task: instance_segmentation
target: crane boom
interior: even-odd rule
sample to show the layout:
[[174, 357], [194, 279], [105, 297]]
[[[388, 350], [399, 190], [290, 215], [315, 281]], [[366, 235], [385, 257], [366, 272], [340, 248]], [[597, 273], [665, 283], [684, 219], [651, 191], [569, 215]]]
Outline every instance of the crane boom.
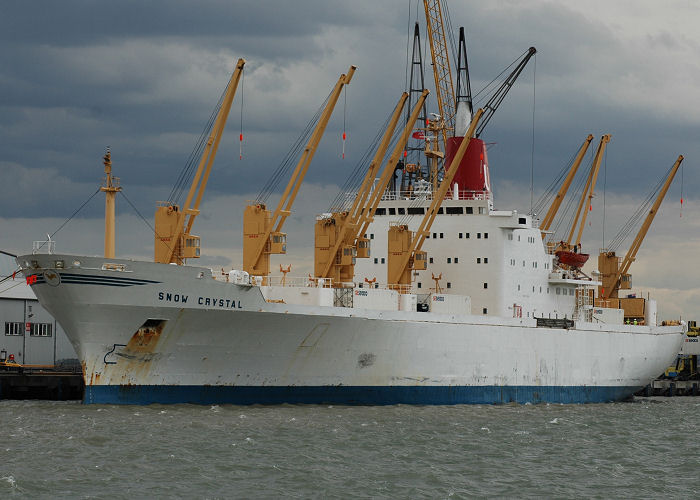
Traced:
[[593, 134], [589, 134], [582, 145], [575, 159], [569, 172], [552, 203], [540, 226], [543, 239], [545, 236], [545, 232], [548, 231], [572, 182], [586, 152], [593, 138]]
[[[190, 234], [195, 219], [199, 212], [199, 207], [224, 130], [230, 110], [246, 61], [242, 58], [237, 61], [236, 67], [229, 81], [222, 103], [207, 141], [182, 210], [177, 205], [169, 203], [162, 204], [156, 208], [155, 222], [154, 261], [162, 263], [176, 263], [181, 265], [186, 258], [199, 258], [200, 244], [200, 238]], [[188, 214], [189, 218], [185, 228], [185, 218]]]
[[361, 228], [357, 234], [361, 235], [365, 234], [373, 218], [375, 212], [394, 172], [394, 168], [400, 159], [403, 151], [403, 148], [412, 130], [429, 93], [428, 89], [424, 89], [414, 108], [394, 149], [382, 172], [380, 179], [377, 183], [372, 193], [366, 209], [362, 211], [357, 223]]
[[356, 70], [356, 66], [351, 66], [346, 74], [341, 74], [331, 93], [326, 105], [312, 134], [298, 162], [273, 214], [261, 203], [254, 203], [246, 207], [244, 215], [244, 231], [243, 266], [245, 271], [253, 275], [266, 277], [270, 273], [269, 258], [270, 253], [286, 253], [286, 235], [281, 230], [286, 219], [290, 215], [292, 206], [330, 118], [344, 85], [349, 84]]
[[[371, 191], [373, 181], [389, 146], [396, 127], [401, 117], [402, 112], [408, 97], [408, 93], [404, 92], [401, 96], [396, 106], [377, 149], [351, 207], [348, 211], [332, 214], [333, 227], [328, 227], [327, 219], [317, 220], [315, 230], [315, 240], [324, 239], [322, 234], [332, 232], [335, 239], [332, 249], [325, 245], [317, 245], [315, 251], [315, 276], [321, 278], [329, 278], [339, 273], [332, 272], [338, 261], [338, 253], [342, 245], [347, 247], [353, 244], [358, 235], [356, 233], [357, 222], [363, 211], [367, 209], [365, 203]], [[325, 258], [325, 264], [321, 263]]]
[[535, 47], [530, 47], [523, 58], [520, 61], [515, 68], [505, 80], [484, 107], [485, 111], [484, 116], [476, 130], [475, 137], [479, 138], [484, 129], [491, 119], [511, 88], [529, 61], [537, 52]]
[[637, 253], [652, 223], [684, 157], [683, 155], [679, 155], [670, 172], [656, 199], [631, 246], [628, 250], [617, 272], [611, 282], [613, 285], [607, 287], [603, 286], [601, 295], [604, 299], [618, 296], [617, 292], [620, 288], [621, 280], [623, 276], [627, 275], [632, 262], [635, 260]]
[[[578, 246], [581, 242], [582, 232], [585, 226], [585, 222], [587, 217], [588, 209], [591, 205], [598, 174], [606, 146], [610, 142], [611, 135], [607, 134], [601, 137], [588, 178], [579, 203], [575, 219], [573, 223], [566, 243], [567, 249], [571, 246], [572, 238], [578, 224], [579, 217], [581, 217], [581, 222], [574, 246]], [[585, 210], [583, 207], [584, 203], [588, 198], [588, 203]]]
[[[389, 244], [387, 272], [387, 282], [390, 287], [402, 288], [410, 285], [410, 272], [413, 267], [414, 260], [422, 260], [424, 265], [426, 254], [420, 250], [425, 239], [437, 214], [438, 209], [451, 185], [457, 169], [448, 169], [437, 193], [433, 193], [433, 199], [417, 231], [411, 236], [406, 225], [391, 226], [389, 232]], [[479, 109], [475, 114], [465, 136], [458, 149], [453, 161], [459, 163], [462, 159], [473, 136], [476, 128], [484, 112], [483, 108]], [[397, 249], [391, 249], [392, 241], [399, 243]], [[408, 236], [396, 237], [398, 232]]]

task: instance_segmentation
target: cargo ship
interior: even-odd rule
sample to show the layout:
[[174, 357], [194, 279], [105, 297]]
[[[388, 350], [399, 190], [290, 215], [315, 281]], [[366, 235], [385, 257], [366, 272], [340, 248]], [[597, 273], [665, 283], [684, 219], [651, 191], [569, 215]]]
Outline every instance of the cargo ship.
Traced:
[[[581, 272], [580, 240], [554, 245], [545, 243], [546, 228], [536, 215], [496, 207], [491, 187], [486, 145], [477, 135], [485, 111], [472, 109], [470, 100], [457, 100], [449, 125], [441, 115], [416, 128], [428, 91], [422, 90], [397, 139], [393, 139], [410, 93], [402, 94], [359, 187], [334, 210], [319, 215], [314, 226], [314, 275], [292, 278], [280, 264], [281, 277], [271, 275], [271, 255], [286, 253], [286, 234], [281, 230], [342, 88], [351, 81], [354, 66], [337, 81], [275, 211], [260, 198], [244, 209], [243, 268], [217, 271], [187, 262], [200, 256], [200, 240], [191, 230], [245, 60], [239, 60], [226, 90], [184, 205], [160, 202], [155, 215], [154, 262], [115, 258], [114, 251], [114, 197], [120, 188], [112, 176], [109, 152], [105, 159], [105, 256], [55, 253], [55, 241], [35, 242], [33, 252], [15, 259], [39, 300], [63, 327], [81, 360], [85, 385], [84, 403], [135, 404], [165, 403], [232, 404], [409, 404], [592, 403], [625, 400], [654, 379], [675, 359], [684, 338], [685, 324], [658, 325], [655, 300], [645, 300], [642, 317], [628, 325], [619, 301], [612, 307], [595, 299], [602, 282]], [[408, 163], [403, 152], [410, 138], [418, 139], [427, 160], [423, 166]], [[401, 172], [407, 182], [395, 183], [395, 172]], [[562, 263], [562, 251], [577, 256]], [[501, 88], [512, 87], [514, 71]]]

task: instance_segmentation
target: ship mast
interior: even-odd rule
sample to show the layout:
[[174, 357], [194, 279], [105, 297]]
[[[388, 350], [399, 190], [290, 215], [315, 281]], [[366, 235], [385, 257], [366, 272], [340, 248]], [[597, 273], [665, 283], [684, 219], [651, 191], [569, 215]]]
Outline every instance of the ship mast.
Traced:
[[111, 153], [109, 147], [103, 159], [105, 175], [104, 183], [99, 189], [105, 193], [105, 229], [104, 252], [105, 258], [115, 258], [115, 201], [116, 193], [122, 190], [119, 184], [119, 178], [112, 176]]

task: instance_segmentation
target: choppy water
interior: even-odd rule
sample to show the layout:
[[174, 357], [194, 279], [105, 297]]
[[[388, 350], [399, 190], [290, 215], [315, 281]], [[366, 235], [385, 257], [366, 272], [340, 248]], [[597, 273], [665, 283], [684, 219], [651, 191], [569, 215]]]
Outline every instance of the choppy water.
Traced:
[[700, 398], [639, 398], [629, 403], [589, 405], [370, 407], [315, 406], [244, 407], [238, 406], [85, 406], [75, 402], [0, 401], [0, 498], [15, 497], [46, 498], [155, 498], [172, 497], [211, 498], [415, 498], [514, 497], [609, 497], [698, 498], [700, 494], [700, 444], [698, 437], [700, 418]]

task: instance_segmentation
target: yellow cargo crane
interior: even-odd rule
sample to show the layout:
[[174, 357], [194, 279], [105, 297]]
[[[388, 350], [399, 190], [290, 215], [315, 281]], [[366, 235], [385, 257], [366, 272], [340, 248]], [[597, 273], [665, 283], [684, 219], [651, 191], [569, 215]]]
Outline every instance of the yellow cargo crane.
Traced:
[[542, 233], [542, 238], [544, 239], [551, 226], [554, 219], [575, 176], [585, 154], [594, 136], [589, 134], [582, 145], [576, 157], [568, 174], [556, 195], [547, 213], [540, 224], [540, 229]]
[[424, 90], [414, 108], [392, 153], [387, 161], [378, 182], [373, 183], [390, 142], [408, 96], [407, 92], [403, 93], [396, 106], [386, 130], [351, 207], [348, 211], [334, 213], [329, 217], [318, 220], [315, 227], [315, 245], [314, 272], [316, 278], [329, 278], [333, 280], [333, 285], [340, 287], [353, 284], [355, 258], [366, 258], [370, 256], [370, 240], [363, 236], [372, 220], [377, 207], [394, 171], [394, 167], [400, 159], [405, 145], [430, 91]]
[[[200, 237], [190, 234], [196, 216], [200, 213], [199, 207], [224, 130], [227, 119], [242, 73], [246, 61], [242, 57], [237, 63], [229, 82], [210, 134], [207, 141], [191, 186], [182, 209], [176, 204], [160, 201], [155, 213], [154, 260], [160, 263], [175, 263], [181, 266], [187, 258], [200, 258]], [[190, 216], [185, 227], [185, 217]]]
[[[602, 136], [594, 157], [593, 163], [590, 170], [585, 186], [583, 190], [574, 221], [571, 228], [566, 242], [561, 242], [559, 246], [559, 250], [569, 251], [580, 246], [582, 235], [589, 209], [591, 205], [597, 178], [607, 144], [610, 142], [611, 135], [607, 134]], [[578, 225], [579, 217], [581, 221], [578, 232], [573, 244], [572, 243], [574, 233]], [[585, 208], [583, 204], [587, 201]]]
[[[427, 252], [421, 250], [422, 246], [446, 194], [458, 169], [454, 168], [448, 170], [437, 192], [433, 193], [433, 198], [431, 204], [422, 220], [418, 229], [415, 233], [411, 232], [406, 224], [393, 225], [389, 228], [388, 239], [387, 270], [387, 283], [390, 288], [399, 290], [402, 294], [408, 292], [411, 285], [411, 274], [413, 270], [427, 270]], [[465, 136], [458, 149], [453, 160], [458, 165], [461, 161], [474, 134], [479, 121], [485, 110], [479, 109], [475, 114]]]
[[618, 298], [619, 289], [631, 289], [631, 277], [628, 272], [631, 265], [634, 261], [637, 253], [670, 186], [680, 165], [685, 157], [680, 154], [671, 169], [653, 205], [649, 211], [637, 235], [622, 261], [616, 256], [614, 251], [604, 251], [599, 254], [598, 265], [602, 283], [598, 291], [600, 299], [605, 300]]
[[270, 254], [286, 254], [286, 233], [280, 232], [286, 219], [291, 213], [291, 208], [321, 139], [343, 87], [349, 84], [357, 67], [351, 65], [347, 74], [342, 74], [335, 85], [315, 128], [296, 166], [274, 213], [267, 209], [264, 203], [259, 202], [248, 205], [244, 212], [243, 269], [252, 276], [262, 276], [265, 281], [270, 273]]

